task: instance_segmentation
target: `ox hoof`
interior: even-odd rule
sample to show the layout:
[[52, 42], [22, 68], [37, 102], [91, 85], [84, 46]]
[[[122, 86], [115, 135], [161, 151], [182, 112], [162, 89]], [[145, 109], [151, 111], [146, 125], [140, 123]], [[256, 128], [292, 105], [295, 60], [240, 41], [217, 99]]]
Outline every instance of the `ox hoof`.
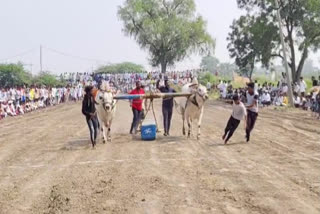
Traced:
[[197, 140], [200, 140], [200, 135], [198, 135], [197, 138]]
[[103, 138], [103, 144], [107, 143], [106, 142], [105, 138], [104, 140]]
[[109, 142], [111, 142], [112, 141], [111, 137], [106, 140]]

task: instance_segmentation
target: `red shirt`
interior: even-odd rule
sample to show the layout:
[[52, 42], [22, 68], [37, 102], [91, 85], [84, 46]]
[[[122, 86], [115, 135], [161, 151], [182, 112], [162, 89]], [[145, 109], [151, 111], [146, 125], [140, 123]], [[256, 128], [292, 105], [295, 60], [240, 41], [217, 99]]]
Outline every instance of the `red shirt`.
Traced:
[[[142, 109], [143, 100], [141, 99], [135, 99], [133, 100], [132, 101], [132, 108], [137, 109], [139, 111], [143, 110]], [[133, 94], [131, 95], [138, 94], [145, 94], [145, 92], [142, 88], [138, 90], [136, 89], [132, 90], [129, 94]]]

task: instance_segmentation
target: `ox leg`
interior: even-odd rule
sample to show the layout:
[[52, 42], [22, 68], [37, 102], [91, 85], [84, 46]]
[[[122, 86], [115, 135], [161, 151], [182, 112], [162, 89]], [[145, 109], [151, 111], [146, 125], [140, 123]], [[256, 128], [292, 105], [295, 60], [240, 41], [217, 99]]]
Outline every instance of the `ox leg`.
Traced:
[[185, 124], [185, 117], [184, 116], [182, 117], [183, 123], [182, 131], [184, 136], [186, 135]]
[[201, 111], [198, 121], [198, 125], [197, 123], [198, 127], [197, 138], [199, 141], [201, 134], [201, 128], [200, 130], [202, 121], [203, 113], [203, 109], [201, 109]]
[[107, 141], [111, 142], [111, 129], [109, 125], [107, 133]]
[[192, 130], [192, 122], [190, 118], [191, 117], [187, 118], [188, 128], [188, 138], [190, 138]]
[[182, 108], [180, 108], [182, 115], [182, 119], [183, 123], [182, 132], [184, 136], [186, 135], [185, 124], [185, 116], [184, 112]]
[[102, 133], [103, 143], [106, 143], [106, 138], [107, 140], [106, 134], [107, 126], [106, 128], [105, 124], [102, 124]]

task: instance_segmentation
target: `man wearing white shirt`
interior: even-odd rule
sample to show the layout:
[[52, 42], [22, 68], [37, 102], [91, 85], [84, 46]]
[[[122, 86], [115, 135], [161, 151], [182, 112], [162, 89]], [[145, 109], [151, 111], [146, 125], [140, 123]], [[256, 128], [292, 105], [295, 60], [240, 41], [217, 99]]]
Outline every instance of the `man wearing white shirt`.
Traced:
[[301, 96], [305, 96], [305, 94], [307, 86], [303, 78], [304, 77], [300, 77], [300, 88]]
[[297, 93], [294, 93], [294, 104], [296, 108], [299, 108], [301, 103], [301, 100]]
[[267, 106], [271, 105], [271, 98], [269, 93], [265, 90], [261, 98], [261, 102], [263, 106]]
[[296, 82], [294, 86], [294, 92], [298, 94], [300, 93], [300, 85]]
[[282, 93], [285, 97], [288, 91], [288, 87], [286, 83], [283, 83], [282, 88]]

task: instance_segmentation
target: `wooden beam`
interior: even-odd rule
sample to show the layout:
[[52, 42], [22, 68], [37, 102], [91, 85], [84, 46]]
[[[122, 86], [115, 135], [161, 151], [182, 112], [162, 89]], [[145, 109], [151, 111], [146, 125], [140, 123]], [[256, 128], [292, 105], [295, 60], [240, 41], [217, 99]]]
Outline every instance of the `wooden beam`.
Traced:
[[119, 100], [126, 100], [143, 99], [155, 99], [166, 98], [183, 97], [188, 97], [192, 95], [193, 94], [187, 93], [152, 93], [150, 94], [137, 94], [133, 95], [129, 94], [117, 95], [113, 98]]

